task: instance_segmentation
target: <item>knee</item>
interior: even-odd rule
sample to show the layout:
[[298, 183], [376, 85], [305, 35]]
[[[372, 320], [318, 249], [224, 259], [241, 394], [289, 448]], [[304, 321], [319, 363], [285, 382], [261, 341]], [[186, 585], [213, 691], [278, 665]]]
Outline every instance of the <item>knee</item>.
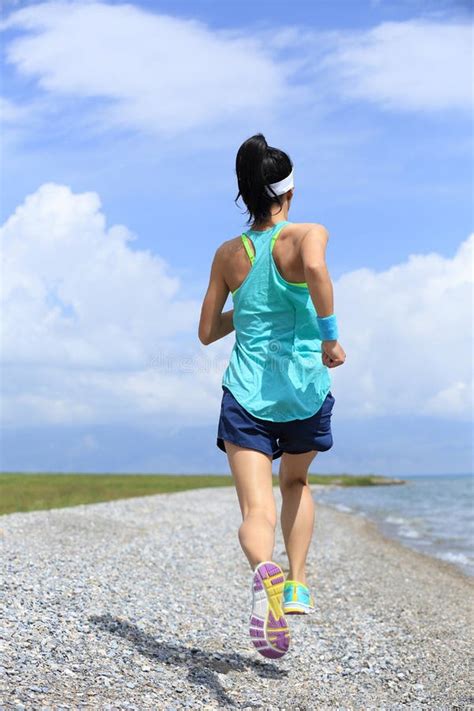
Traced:
[[281, 493], [283, 494], [295, 487], [309, 486], [308, 476], [307, 474], [295, 475], [284, 475], [280, 474], [279, 481], [279, 485]]

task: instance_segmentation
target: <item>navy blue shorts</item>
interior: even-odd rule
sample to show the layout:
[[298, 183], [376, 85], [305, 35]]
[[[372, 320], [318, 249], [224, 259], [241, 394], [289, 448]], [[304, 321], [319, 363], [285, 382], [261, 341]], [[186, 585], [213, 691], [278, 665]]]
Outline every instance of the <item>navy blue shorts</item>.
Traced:
[[322, 451], [327, 451], [334, 445], [331, 430], [331, 416], [335, 399], [330, 390], [321, 407], [314, 415], [309, 418], [284, 422], [275, 422], [259, 418], [249, 413], [240, 405], [231, 392], [226, 386], [222, 386], [224, 391], [221, 404], [221, 408], [216, 445], [225, 452], [224, 439], [229, 441], [239, 446], [260, 451], [271, 456], [274, 460], [279, 457], [285, 452], [293, 454], [305, 453], [313, 450]]

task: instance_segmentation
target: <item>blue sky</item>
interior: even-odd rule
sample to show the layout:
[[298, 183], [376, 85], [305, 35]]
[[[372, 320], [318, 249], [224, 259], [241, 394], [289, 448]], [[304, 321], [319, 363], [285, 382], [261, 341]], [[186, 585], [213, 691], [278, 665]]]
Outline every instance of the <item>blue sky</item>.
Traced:
[[261, 130], [270, 144], [286, 149], [294, 163], [296, 185], [290, 220], [323, 223], [329, 231], [328, 259], [346, 364], [332, 371], [334, 449], [317, 457], [312, 470], [398, 474], [471, 471], [472, 457], [472, 21], [468, 2], [379, 1], [355, 2], [174, 2], [4, 2], [1, 111], [4, 179], [1, 206], [3, 273], [2, 387], [3, 469], [75, 471], [227, 471], [226, 456], [215, 447], [221, 378], [233, 341], [233, 335], [205, 349], [197, 340], [197, 320], [215, 248], [247, 226], [243, 206], [236, 207], [235, 154], [243, 140]]

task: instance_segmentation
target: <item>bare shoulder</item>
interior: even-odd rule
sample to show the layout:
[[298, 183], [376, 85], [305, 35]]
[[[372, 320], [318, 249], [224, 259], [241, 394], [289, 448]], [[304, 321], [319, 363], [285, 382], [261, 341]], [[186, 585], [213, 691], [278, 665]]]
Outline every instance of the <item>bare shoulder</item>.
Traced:
[[226, 240], [219, 245], [216, 249], [215, 254], [215, 259], [220, 260], [225, 259], [229, 254], [232, 250], [238, 238], [232, 238], [227, 240]]
[[239, 235], [223, 242], [218, 248], [216, 252], [216, 256], [218, 253], [220, 258], [225, 259], [235, 254], [235, 252], [242, 248], [242, 242], [241, 235]]
[[303, 238], [310, 235], [325, 239], [326, 243], [329, 238], [329, 231], [323, 224], [319, 223], [292, 223], [292, 227], [293, 226], [298, 237]]

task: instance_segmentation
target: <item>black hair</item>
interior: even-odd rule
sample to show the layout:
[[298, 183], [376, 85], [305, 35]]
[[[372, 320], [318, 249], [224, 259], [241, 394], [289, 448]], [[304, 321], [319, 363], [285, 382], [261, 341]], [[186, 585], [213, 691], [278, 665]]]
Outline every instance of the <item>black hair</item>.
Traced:
[[282, 180], [288, 176], [293, 168], [293, 164], [289, 156], [282, 150], [269, 146], [262, 133], [257, 133], [249, 138], [240, 146], [236, 158], [236, 171], [239, 191], [234, 202], [241, 196], [246, 205], [249, 216], [247, 223], [254, 221], [258, 223], [267, 221], [271, 214], [271, 206], [276, 202], [282, 207], [282, 199], [272, 191], [273, 195], [269, 195], [266, 191], [266, 185]]

